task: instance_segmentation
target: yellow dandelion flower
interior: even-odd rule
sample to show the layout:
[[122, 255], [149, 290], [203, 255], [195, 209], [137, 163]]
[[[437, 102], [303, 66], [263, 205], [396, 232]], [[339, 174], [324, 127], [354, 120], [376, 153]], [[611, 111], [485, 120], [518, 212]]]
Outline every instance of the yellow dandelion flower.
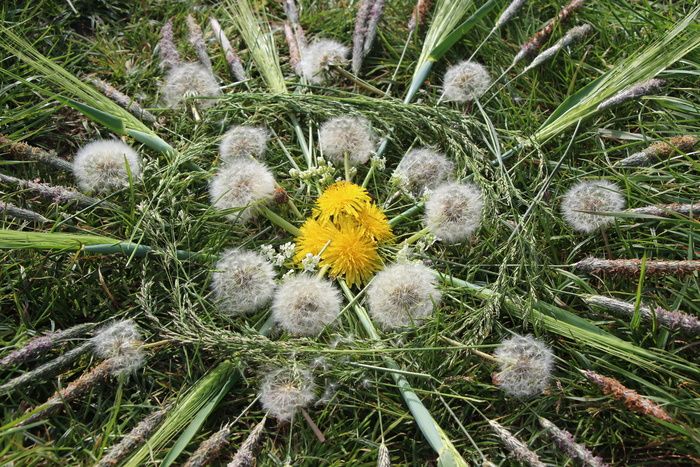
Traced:
[[366, 283], [382, 266], [381, 260], [378, 254], [376, 243], [370, 238], [365, 235], [359, 226], [348, 222], [341, 226], [333, 235], [329, 245], [322, 256], [322, 266], [328, 265], [330, 273], [333, 277], [343, 276], [350, 287], [356, 284]]
[[296, 245], [294, 259], [298, 264], [305, 258], [307, 254], [318, 255], [323, 248], [331, 239], [337, 229], [332, 224], [320, 222], [312, 218], [308, 218], [300, 228], [300, 232], [295, 241]]
[[357, 217], [358, 213], [364, 205], [371, 202], [370, 197], [366, 189], [347, 181], [339, 181], [330, 186], [319, 196], [314, 209], [314, 216], [322, 222], [326, 222], [336, 218], [342, 214]]
[[393, 235], [391, 227], [385, 214], [378, 206], [372, 203], [366, 203], [358, 213], [356, 220], [363, 232], [375, 240], [380, 242], [389, 240], [393, 238]]

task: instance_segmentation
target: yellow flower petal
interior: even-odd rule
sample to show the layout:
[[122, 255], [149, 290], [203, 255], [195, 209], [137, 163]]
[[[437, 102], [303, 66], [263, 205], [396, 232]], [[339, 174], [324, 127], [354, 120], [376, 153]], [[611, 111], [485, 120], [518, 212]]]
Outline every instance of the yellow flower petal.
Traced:
[[357, 217], [358, 213], [364, 205], [371, 202], [371, 198], [365, 189], [348, 181], [339, 181], [328, 187], [317, 200], [314, 210], [314, 217], [323, 222], [331, 221], [342, 214]]

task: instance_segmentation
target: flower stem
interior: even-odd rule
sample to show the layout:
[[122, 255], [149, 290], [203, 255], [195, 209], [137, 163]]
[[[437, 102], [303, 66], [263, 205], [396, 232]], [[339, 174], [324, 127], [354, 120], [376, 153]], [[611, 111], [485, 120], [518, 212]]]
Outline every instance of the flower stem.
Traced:
[[424, 237], [429, 233], [429, 229], [426, 227], [415, 233], [405, 240], [403, 242], [404, 245], [409, 245], [414, 243]]
[[394, 227], [400, 223], [408, 219], [417, 213], [423, 208], [424, 204], [423, 202], [419, 202], [410, 208], [399, 214], [395, 217], [389, 220], [389, 226]]
[[344, 156], [344, 163], [345, 177], [348, 182], [352, 182], [352, 177], [350, 164], [349, 159], [349, 153], [345, 151]]
[[288, 221], [276, 213], [271, 210], [267, 207], [262, 205], [257, 207], [260, 213], [273, 223], [295, 237], [299, 235], [299, 229]]
[[366, 188], [372, 176], [375, 169], [375, 165], [376, 164], [372, 163], [363, 181], [361, 187]]

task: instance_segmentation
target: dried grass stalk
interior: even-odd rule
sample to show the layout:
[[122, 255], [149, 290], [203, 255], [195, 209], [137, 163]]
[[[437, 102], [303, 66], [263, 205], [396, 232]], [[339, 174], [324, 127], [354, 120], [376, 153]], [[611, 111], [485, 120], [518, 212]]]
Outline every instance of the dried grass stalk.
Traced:
[[530, 450], [527, 445], [518, 439], [497, 422], [490, 420], [489, 421], [490, 426], [505, 446], [515, 459], [532, 467], [545, 467], [545, 464], [541, 462], [537, 454]]
[[137, 117], [150, 123], [156, 123], [156, 117], [148, 111], [143, 108], [139, 103], [125, 94], [119, 91], [110, 84], [96, 77], [92, 76], [87, 78], [91, 84], [92, 84], [105, 95]]
[[230, 425], [226, 424], [222, 428], [200, 444], [196, 451], [188, 459], [182, 467], [203, 467], [209, 465], [220, 455], [222, 450], [229, 444], [228, 438], [231, 433]]
[[625, 167], [631, 167], [648, 165], [673, 155], [678, 152], [685, 153], [690, 153], [698, 142], [698, 138], [690, 135], [671, 137], [668, 141], [662, 141], [656, 142], [641, 151], [631, 155], [626, 158], [619, 161], [618, 165]]
[[143, 444], [168, 413], [170, 407], [165, 407], [150, 414], [135, 426], [128, 434], [124, 436], [120, 442], [112, 447], [100, 460], [95, 467], [113, 467], [117, 465], [130, 454], [133, 449]]
[[27, 342], [22, 348], [15, 350], [1, 359], [0, 360], [0, 369], [19, 364], [34, 358], [49, 351], [60, 342], [76, 337], [95, 326], [91, 323], [77, 325], [64, 330], [61, 330], [35, 337]]
[[255, 461], [255, 454], [256, 448], [262, 436], [266, 420], [266, 415], [255, 427], [250, 433], [237, 452], [227, 467], [250, 467], [254, 465]]
[[681, 214], [687, 216], [693, 216], [700, 215], [700, 203], [682, 204], [684, 203], [672, 203], [670, 204], [646, 206], [638, 208], [629, 209], [624, 212], [662, 217], [671, 217], [675, 213]]
[[193, 47], [201, 64], [207, 68], [211, 73], [213, 70], [211, 60], [206, 49], [206, 45], [201, 28], [196, 21], [192, 14], [188, 15], [186, 20], [189, 33], [189, 42]]
[[161, 66], [166, 69], [172, 68], [181, 63], [181, 60], [174, 41], [173, 23], [171, 18], [169, 19], [162, 28], [161, 33], [161, 38], [158, 45], [159, 56], [161, 61]]
[[428, 12], [432, 6], [433, 0], [418, 0], [412, 12], [410, 19], [408, 23], [408, 27], [409, 31], [413, 31], [416, 27], [421, 26], [424, 22]]
[[390, 454], [388, 449], [386, 445], [382, 442], [379, 446], [378, 450], [377, 467], [391, 467], [391, 463]]
[[576, 442], [574, 436], [567, 431], [559, 428], [553, 423], [545, 418], [539, 416], [539, 421], [542, 426], [552, 438], [557, 446], [570, 457], [579, 460], [585, 467], [607, 467], [607, 464], [601, 458], [596, 456], [583, 445]]
[[69, 188], [61, 186], [56, 186], [44, 183], [21, 179], [0, 173], [0, 183], [4, 183], [11, 184], [57, 203], [64, 203], [75, 202], [81, 207], [87, 207], [101, 205], [104, 207], [114, 208], [117, 206], [112, 203], [88, 196]]
[[69, 162], [56, 156], [53, 152], [49, 152], [22, 142], [13, 141], [0, 133], [0, 145], [10, 156], [15, 157], [42, 162], [64, 171], [72, 172], [72, 164]]
[[564, 36], [552, 46], [542, 52], [525, 68], [524, 73], [540, 65], [553, 57], [562, 49], [580, 40], [592, 31], [592, 26], [588, 24], [574, 27], [568, 30]]
[[357, 75], [361, 67], [364, 56], [364, 43], [367, 31], [367, 20], [374, 0], [361, 0], [358, 9], [355, 20], [353, 38], [352, 61], [352, 71]]
[[615, 106], [627, 101], [638, 98], [642, 96], [650, 94], [660, 89], [665, 83], [665, 81], [660, 79], [653, 78], [621, 91], [598, 105], [596, 109], [598, 111]]
[[244, 69], [240, 58], [235, 51], [217, 19], [214, 17], [210, 17], [210, 23], [212, 30], [222, 49], [230, 70], [234, 78], [239, 81], [244, 81], [248, 79]]
[[[638, 276], [641, 272], [642, 260], [638, 259], [624, 259], [610, 260], [590, 257], [573, 264], [574, 268], [586, 273], [592, 274], [603, 273], [627, 276]], [[652, 260], [646, 260], [645, 270], [646, 276], [654, 276], [671, 275], [680, 276], [692, 273], [700, 270], [700, 260], [682, 260], [674, 261]]]
[[500, 28], [509, 21], [511, 20], [524, 4], [526, 0], [513, 0], [498, 18], [493, 29], [495, 30]]
[[300, 63], [301, 59], [301, 55], [298, 43], [293, 31], [292, 27], [289, 22], [284, 22], [284, 31], [285, 39], [288, 45], [289, 53], [289, 62], [291, 67], [298, 73], [298, 67]]
[[8, 216], [19, 220], [42, 224], [52, 222], [50, 220], [40, 214], [28, 209], [21, 208], [14, 205], [13, 204], [0, 201], [0, 213], [3, 213]]

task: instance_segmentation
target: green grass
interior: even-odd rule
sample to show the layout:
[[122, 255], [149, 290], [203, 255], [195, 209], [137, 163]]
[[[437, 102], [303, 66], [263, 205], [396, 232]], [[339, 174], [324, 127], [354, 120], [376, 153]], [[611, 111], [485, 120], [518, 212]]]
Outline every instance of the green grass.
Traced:
[[[388, 2], [374, 48], [366, 60], [360, 77], [383, 91], [391, 84], [391, 97], [380, 99], [343, 79], [322, 87], [301, 87], [287, 60], [287, 46], [276, 27], [285, 15], [278, 2], [251, 1], [271, 23], [288, 93], [273, 95], [267, 90], [278, 74], [257, 68], [266, 62], [247, 51], [226, 2], [101, 2], [73, 1], [77, 14], [65, 2], [8, 2], [0, 8], [3, 24], [51, 60], [40, 68], [4, 52], [19, 42], [1, 33], [0, 67], [0, 132], [71, 159], [78, 146], [111, 131], [56, 99], [57, 94], [119, 116], [125, 129], [151, 130], [176, 150], [161, 152], [153, 141], [127, 139], [144, 154], [144, 180], [109, 198], [117, 207], [83, 209], [49, 202], [0, 184], [0, 200], [36, 211], [57, 222], [35, 235], [0, 235], [0, 269], [0, 357], [45, 330], [122, 317], [135, 318], [153, 347], [144, 370], [124, 382], [100, 387], [45, 423], [0, 433], [0, 463], [90, 465], [144, 417], [167, 402], [183, 402], [166, 431], [152, 440], [160, 448], [138, 454], [158, 464], [176, 444], [184, 450], [177, 463], [224, 424], [235, 420], [227, 460], [265, 413], [255, 401], [261, 374], [291, 360], [314, 365], [320, 394], [329, 389], [329, 403], [308, 408], [310, 415], [328, 439], [322, 445], [300, 415], [291, 426], [268, 422], [257, 460], [263, 465], [375, 465], [378, 446], [384, 441], [395, 465], [430, 465], [437, 457], [412, 417], [384, 360], [393, 360], [442, 430], [469, 464], [479, 465], [486, 458], [497, 464], [516, 465], [490, 431], [486, 418], [496, 420], [526, 442], [549, 465], [575, 465], [544, 435], [536, 417], [543, 416], [569, 432], [613, 465], [691, 464], [699, 455], [698, 341], [642, 321], [639, 325], [590, 309], [580, 297], [595, 293], [700, 315], [700, 282], [697, 276], [632, 279], [578, 275], [569, 265], [587, 256], [622, 258], [697, 259], [699, 237], [697, 221], [676, 217], [664, 219], [620, 218], [604, 236], [575, 234], [562, 220], [558, 203], [568, 187], [580, 179], [604, 177], [621, 185], [629, 207], [700, 200], [700, 171], [697, 154], [678, 155], [647, 168], [621, 169], [613, 163], [661, 138], [700, 133], [699, 57], [697, 17], [681, 35], [687, 50], [664, 46], [641, 66], [619, 68], [663, 38], [692, 11], [693, 2], [590, 0], [568, 25], [590, 22], [595, 33], [540, 67], [512, 81], [518, 69], [499, 82], [478, 106], [436, 105], [445, 68], [469, 56], [488, 34], [506, 2], [500, 2], [439, 59], [410, 105], [402, 104], [421, 56], [427, 24], [411, 37], [400, 63], [413, 1]], [[280, 245], [293, 239], [262, 217], [248, 226], [233, 225], [210, 207], [206, 183], [218, 165], [218, 137], [233, 123], [265, 124], [280, 138], [271, 142], [266, 161], [299, 209], [307, 215], [316, 196], [288, 179], [289, 155], [304, 169], [307, 157], [299, 143], [300, 133], [316, 157], [316, 129], [326, 118], [343, 114], [365, 115], [381, 136], [388, 136], [386, 171], [374, 173], [367, 188], [380, 202], [391, 195], [388, 179], [394, 166], [410, 146], [430, 145], [443, 149], [456, 164], [457, 174], [482, 186], [488, 213], [472, 241], [452, 247], [437, 243], [417, 255], [445, 275], [489, 288], [490, 293], [474, 294], [453, 280], [442, 283], [443, 303], [428, 322], [404, 333], [379, 333], [380, 345], [367, 339], [362, 324], [349, 307], [335, 327], [310, 340], [273, 333], [269, 339], [257, 334], [269, 310], [244, 318], [221, 318], [209, 297], [213, 259], [226, 247]], [[157, 85], [162, 76], [155, 50], [161, 25], [172, 16], [181, 55], [191, 61], [197, 57], [187, 41], [185, 16], [192, 12], [203, 27], [214, 13], [241, 56], [251, 81], [232, 86], [224, 56], [215, 41], [208, 44], [215, 70], [225, 86], [225, 97], [196, 123], [188, 112], [160, 108]], [[546, 394], [523, 401], [511, 399], [490, 382], [494, 365], [469, 352], [471, 347], [487, 352], [512, 332], [535, 334], [552, 346], [557, 357], [554, 378]], [[517, 17], [488, 39], [476, 56], [496, 77], [509, 66], [518, 49], [564, 2], [527, 2]], [[350, 44], [357, 1], [303, 0], [300, 19], [308, 37], [324, 36]], [[632, 413], [588, 383], [577, 369], [591, 369], [616, 378], [664, 406], [677, 422], [668, 425]], [[144, 128], [99, 96], [81, 91], [78, 83], [65, 79], [57, 65], [78, 77], [92, 72], [139, 101], [163, 120], [158, 128]], [[3, 427], [95, 364], [86, 355], [66, 371], [0, 400]], [[597, 113], [588, 112], [620, 82], [658, 68], [667, 83], [662, 93]], [[240, 361], [231, 388], [197, 429], [176, 441], [186, 423], [218, 392], [195, 385], [222, 361]], [[44, 165], [11, 160], [0, 147], [0, 172], [75, 188], [73, 177]], [[561, 119], [545, 123], [560, 105], [584, 87], [595, 94]], [[105, 254], [80, 245], [131, 242], [128, 254]], [[396, 227], [400, 239], [423, 228], [418, 214]], [[386, 210], [390, 219], [416, 204], [401, 197]], [[31, 231], [37, 228], [0, 215], [0, 228]], [[35, 366], [31, 363], [0, 371], [0, 384]], [[535, 136], [539, 143], [514, 152], [503, 164], [493, 161]], [[294, 214], [282, 204], [272, 209], [289, 220]], [[548, 44], [563, 35], [558, 26]], [[187, 259], [183, 252], [204, 253]]]

